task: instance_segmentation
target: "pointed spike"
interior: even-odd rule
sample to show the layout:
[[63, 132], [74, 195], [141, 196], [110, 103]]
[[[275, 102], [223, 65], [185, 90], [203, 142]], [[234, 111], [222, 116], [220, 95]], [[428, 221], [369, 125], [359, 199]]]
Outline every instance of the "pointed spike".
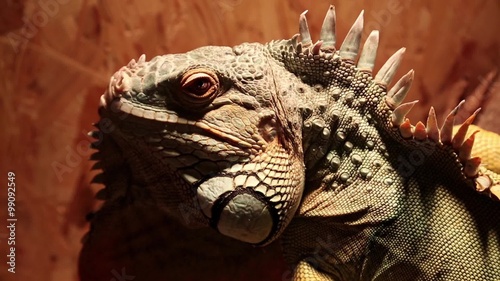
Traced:
[[319, 55], [320, 53], [321, 48], [323, 43], [322, 41], [318, 41], [312, 46], [311, 51], [313, 55]]
[[473, 146], [475, 139], [475, 134], [476, 134], [480, 131], [478, 130], [474, 132], [470, 135], [470, 136], [462, 145], [459, 149], [459, 158], [462, 163], [464, 163], [469, 159], [471, 158], [471, 154]]
[[342, 44], [340, 48], [340, 57], [345, 60], [355, 61], [357, 56], [360, 44], [361, 35], [363, 30], [363, 17], [364, 11], [362, 11], [358, 17], [348, 33]]
[[455, 150], [458, 150], [462, 145], [466, 136], [469, 126], [471, 125], [475, 118], [477, 114], [480, 110], [482, 108], [479, 108], [461, 125], [457, 132], [454, 136], [452, 140], [452, 145]]
[[320, 34], [320, 40], [323, 40], [322, 50], [326, 52], [335, 52], [336, 36], [336, 17], [334, 5], [330, 5], [324, 20], [323, 23]]
[[419, 120], [415, 126], [413, 135], [415, 139], [418, 140], [422, 141], [427, 139], [427, 132], [424, 124], [420, 121]]
[[400, 63], [401, 62], [406, 49], [403, 47], [393, 54], [386, 62], [379, 71], [376, 76], [375, 79], [376, 82], [382, 85], [387, 86], [390, 84], [398, 68]]
[[308, 47], [312, 42], [308, 26], [306, 17], [306, 13], [309, 12], [306, 10], [300, 15], [299, 20], [299, 31], [301, 38], [301, 40], [303, 47]]
[[440, 140], [439, 127], [438, 129], [437, 119], [435, 111], [433, 107], [431, 107], [429, 111], [428, 117], [427, 120], [427, 134], [429, 138], [430, 139], [436, 142], [439, 142]]
[[394, 110], [392, 114], [392, 120], [391, 118], [392, 123], [394, 126], [398, 126], [402, 124], [404, 122], [405, 118], [408, 113], [418, 101], [419, 100], [414, 101], [402, 104], [395, 109]]
[[298, 37], [300, 36], [299, 34], [295, 34], [290, 40], [290, 41], [292, 45], [294, 50], [296, 49], [297, 45]]
[[393, 109], [401, 104], [405, 100], [406, 96], [412, 85], [414, 78], [414, 70], [412, 69], [406, 74], [398, 80], [398, 81], [389, 91], [386, 97], [386, 102], [389, 107]]
[[295, 49], [297, 54], [303, 53], [302, 52], [303, 48], [302, 47], [302, 43], [300, 42], [298, 42]]
[[405, 119], [405, 121], [399, 126], [399, 130], [402, 137], [406, 139], [410, 138], [413, 136], [411, 123], [410, 123], [409, 119]]
[[452, 135], [455, 117], [459, 109], [463, 104], [466, 101], [462, 100], [448, 115], [445, 120], [442, 127], [441, 128], [440, 137], [443, 144], [450, 144], [452, 139]]
[[464, 174], [468, 177], [474, 177], [478, 174], [480, 163], [481, 165], [481, 161], [480, 157], [475, 157], [468, 159], [465, 164], [464, 170]]
[[135, 66], [137, 64], [135, 60], [136, 59], [131, 59], [127, 65], [127, 67], [131, 68]]
[[137, 62], [139, 64], [145, 63], [146, 59], [146, 55], [144, 54], [142, 54], [139, 58]]
[[310, 54], [311, 53], [311, 49], [309, 48], [303, 48], [303, 49], [302, 53], [306, 56]]
[[375, 64], [376, 57], [379, 41], [379, 30], [373, 30], [368, 37], [365, 42], [361, 53], [360, 58], [357, 64], [357, 68], [362, 71], [372, 72]]

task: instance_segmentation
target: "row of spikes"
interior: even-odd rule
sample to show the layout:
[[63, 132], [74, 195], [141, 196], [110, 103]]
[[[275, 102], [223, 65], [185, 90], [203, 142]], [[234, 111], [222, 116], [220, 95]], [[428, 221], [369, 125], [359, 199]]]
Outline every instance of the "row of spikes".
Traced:
[[[402, 137], [406, 139], [412, 138], [421, 141], [429, 139], [435, 142], [450, 145], [457, 154], [459, 159], [463, 166], [463, 174], [470, 178], [475, 178], [476, 185], [483, 190], [496, 186], [488, 176], [479, 175], [481, 161], [480, 157], [471, 157], [471, 153], [477, 131], [473, 133], [465, 140], [468, 130], [481, 108], [476, 110], [471, 116], [464, 121], [455, 135], [453, 135], [453, 128], [456, 114], [465, 101], [460, 102], [449, 114], [441, 128], [438, 128], [435, 110], [431, 106], [427, 120], [427, 127], [420, 120], [415, 126], [411, 125], [409, 119], [405, 117], [418, 101], [403, 103], [414, 79], [414, 71], [410, 69], [388, 92], [385, 99], [387, 106], [392, 109], [391, 120], [392, 125], [398, 129]], [[307, 10], [301, 14], [299, 20], [299, 33], [292, 37], [291, 41], [293, 46], [298, 54], [329, 57], [335, 52], [336, 36], [335, 30], [336, 24], [335, 6], [331, 5], [324, 19], [320, 34], [320, 39], [313, 45], [306, 18]], [[349, 31], [339, 50], [340, 58], [354, 63], [358, 55], [363, 29], [363, 10], [361, 12]], [[375, 29], [369, 35], [365, 42], [356, 66], [359, 71], [373, 73], [379, 41], [379, 32]], [[392, 55], [384, 64], [374, 78], [374, 82], [385, 88], [391, 83], [403, 57], [406, 48], [401, 48]], [[300, 35], [301, 41], [297, 42]]]
[[481, 161], [479, 157], [471, 157], [471, 152], [473, 147], [475, 136], [478, 131], [473, 132], [466, 140], [467, 130], [472, 123], [480, 110], [480, 108], [475, 111], [469, 118], [462, 123], [455, 135], [453, 135], [453, 129], [455, 118], [459, 109], [463, 105], [464, 101], [460, 102], [447, 116], [441, 128], [438, 128], [437, 118], [433, 107], [430, 108], [427, 119], [426, 125], [420, 121], [413, 126], [406, 116], [413, 107], [419, 100], [401, 104], [395, 108], [391, 115], [391, 122], [394, 127], [399, 129], [400, 135], [405, 139], [414, 139], [419, 141], [423, 141], [428, 139], [441, 144], [450, 145], [457, 154], [460, 161], [464, 166], [464, 174], [468, 177], [475, 177], [478, 173]]
[[484, 175], [480, 172], [481, 162], [481, 157], [472, 157], [471, 154], [474, 144], [475, 136], [479, 131], [475, 131], [466, 138], [469, 127], [473, 122], [481, 108], [476, 109], [459, 127], [456, 133], [453, 136], [453, 129], [456, 117], [460, 109], [466, 101], [462, 100], [448, 115], [439, 129], [435, 111], [433, 107], [430, 108], [425, 126], [420, 120], [414, 127], [406, 116], [418, 101], [402, 103], [411, 87], [414, 76], [413, 69], [398, 81], [388, 92], [386, 99], [386, 103], [389, 108], [393, 110], [391, 114], [391, 122], [392, 126], [398, 129], [401, 136], [405, 139], [414, 139], [418, 141], [423, 141], [428, 139], [435, 142], [450, 146], [458, 156], [459, 160], [463, 166], [463, 173], [466, 177], [474, 179], [477, 190], [491, 197], [500, 198], [500, 186], [491, 179], [488, 175]]
[[[307, 22], [306, 15], [307, 11], [303, 12], [299, 18], [299, 33], [292, 37], [291, 42], [297, 53], [307, 55], [315, 55], [329, 57], [336, 51], [335, 47], [336, 41], [336, 18], [334, 6], [331, 5], [324, 19], [320, 34], [320, 39], [313, 45]], [[363, 31], [364, 19], [363, 20], [364, 10], [359, 15], [346, 36], [339, 50], [340, 58], [347, 61], [355, 62], [360, 48], [361, 36]], [[374, 69], [379, 41], [379, 30], [372, 30], [366, 40], [356, 65], [357, 69], [364, 72], [371, 73]], [[386, 87], [390, 84], [398, 68], [406, 48], [401, 48], [390, 57], [384, 64], [376, 75], [374, 81], [381, 86]], [[298, 37], [302, 39], [298, 43]]]
[[397, 105], [391, 115], [391, 122], [394, 127], [398, 129], [401, 136], [406, 139], [414, 139], [418, 141], [424, 141], [428, 139], [435, 142], [450, 146], [457, 155], [459, 160], [463, 167], [463, 174], [469, 178], [473, 178], [478, 191], [494, 198], [500, 198], [500, 185], [494, 181], [491, 177], [481, 172], [481, 158], [471, 156], [476, 134], [480, 131], [475, 131], [466, 138], [469, 127], [473, 122], [481, 108], [479, 108], [470, 115], [458, 128], [457, 132], [453, 136], [453, 128], [457, 114], [465, 101], [463, 100], [448, 114], [441, 128], [438, 128], [437, 118], [433, 107], [430, 108], [427, 119], [426, 126], [422, 121], [417, 122], [415, 126], [411, 125], [410, 121], [406, 116], [413, 107], [419, 100], [414, 101]]

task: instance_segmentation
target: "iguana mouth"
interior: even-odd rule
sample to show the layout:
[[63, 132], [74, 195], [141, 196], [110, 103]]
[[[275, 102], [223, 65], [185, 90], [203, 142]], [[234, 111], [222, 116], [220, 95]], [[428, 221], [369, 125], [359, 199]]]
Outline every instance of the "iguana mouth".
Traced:
[[[113, 112], [120, 114], [129, 114], [136, 117], [149, 119], [165, 123], [174, 124], [189, 125], [198, 128], [219, 140], [243, 149], [256, 148], [256, 143], [253, 144], [229, 133], [223, 131], [202, 120], [194, 121], [186, 119], [177, 115], [176, 112], [167, 110], [159, 111], [154, 111], [150, 109], [145, 109], [132, 104], [131, 102], [124, 98], [120, 97], [116, 97], [109, 103], [109, 109]], [[105, 95], [101, 96], [101, 106], [108, 107]]]

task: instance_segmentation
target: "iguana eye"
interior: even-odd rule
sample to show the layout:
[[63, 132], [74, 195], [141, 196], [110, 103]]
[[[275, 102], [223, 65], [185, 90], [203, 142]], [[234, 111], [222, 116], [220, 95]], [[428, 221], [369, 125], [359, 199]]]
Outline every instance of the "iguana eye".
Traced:
[[207, 70], [196, 69], [186, 72], [183, 76], [180, 83], [182, 91], [184, 95], [181, 95], [184, 100], [191, 103], [203, 103], [210, 101], [217, 94], [219, 87], [219, 82], [218, 78], [216, 74]]

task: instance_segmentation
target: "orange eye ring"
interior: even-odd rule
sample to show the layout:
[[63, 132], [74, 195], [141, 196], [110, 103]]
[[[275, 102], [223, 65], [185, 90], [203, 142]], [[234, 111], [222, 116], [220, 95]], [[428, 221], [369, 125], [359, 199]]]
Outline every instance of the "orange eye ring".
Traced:
[[218, 78], [216, 74], [208, 70], [204, 69], [196, 69], [188, 71], [184, 74], [180, 82], [181, 91], [183, 92], [182, 98], [191, 103], [195, 103], [199, 104], [211, 101], [217, 94], [220, 86]]

